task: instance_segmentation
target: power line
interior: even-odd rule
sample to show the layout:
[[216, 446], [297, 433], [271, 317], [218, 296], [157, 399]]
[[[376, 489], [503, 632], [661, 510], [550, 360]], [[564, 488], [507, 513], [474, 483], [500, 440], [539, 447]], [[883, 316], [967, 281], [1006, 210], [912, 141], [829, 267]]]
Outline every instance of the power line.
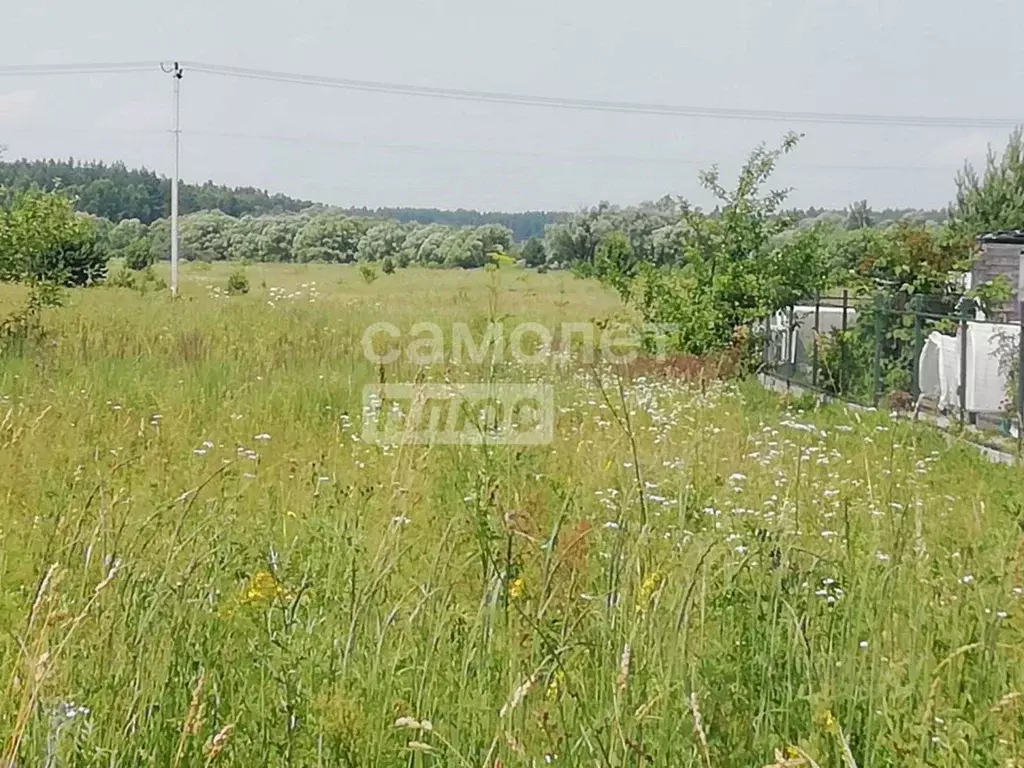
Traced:
[[340, 89], [469, 101], [578, 110], [717, 119], [778, 122], [917, 127], [966, 128], [1012, 128], [1024, 123], [1024, 119], [1005, 118], [893, 115], [722, 108], [567, 98], [420, 86], [388, 82], [360, 80], [206, 64], [198, 62], [182, 62], [191, 71], [220, 76]]
[[[571, 98], [422, 86], [382, 81], [363, 80], [227, 66], [197, 62], [182, 62], [182, 66], [196, 73], [287, 84], [431, 98], [596, 112], [652, 115], [740, 121], [878, 126], [949, 128], [1014, 128], [1023, 123], [1024, 118], [902, 115], [726, 108]], [[37, 76], [129, 73], [159, 70], [162, 61], [134, 61], [130, 62], [111, 62], [0, 66], [0, 76]]]
[[161, 63], [157, 61], [141, 62], [78, 63], [58, 64], [0, 66], [0, 76], [39, 76], [62, 75], [98, 74], [115, 74], [148, 71], [157, 71]]

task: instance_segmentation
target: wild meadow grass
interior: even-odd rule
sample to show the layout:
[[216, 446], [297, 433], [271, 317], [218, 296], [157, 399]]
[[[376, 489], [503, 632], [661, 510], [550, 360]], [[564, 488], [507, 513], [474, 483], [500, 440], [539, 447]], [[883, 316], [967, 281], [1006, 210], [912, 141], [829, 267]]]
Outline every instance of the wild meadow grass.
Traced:
[[[562, 275], [411, 270], [365, 283], [354, 267], [249, 267], [250, 294], [224, 297], [227, 269], [189, 266], [182, 300], [107, 287], [80, 291], [48, 319], [52, 339], [32, 355], [0, 361], [0, 765], [595, 766], [1024, 766], [1024, 581], [1021, 574], [1023, 497], [1020, 470], [990, 465], [930, 428], [875, 413], [782, 400], [750, 383], [614, 377], [593, 365], [382, 367], [365, 360], [360, 337], [370, 323], [536, 321], [551, 325], [608, 318], [621, 308], [597, 286]], [[374, 446], [362, 441], [363, 386], [381, 381], [478, 381], [554, 383], [558, 418], [552, 446]]]

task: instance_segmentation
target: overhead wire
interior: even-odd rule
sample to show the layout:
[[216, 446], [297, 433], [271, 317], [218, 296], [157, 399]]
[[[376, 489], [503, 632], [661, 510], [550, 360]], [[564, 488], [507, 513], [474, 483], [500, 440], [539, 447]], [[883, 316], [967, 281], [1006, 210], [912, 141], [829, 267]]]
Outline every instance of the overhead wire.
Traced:
[[162, 62], [156, 61], [138, 61], [136, 62], [111, 62], [48, 64], [41, 65], [33, 64], [0, 66], [0, 76], [18, 76], [22, 77], [33, 76], [64, 75], [95, 74], [114, 74], [149, 71], [158, 72]]
[[[950, 128], [1013, 128], [1024, 123], [1024, 118], [971, 116], [937, 116], [749, 109], [557, 97], [503, 92], [449, 88], [347, 78], [220, 65], [201, 62], [181, 61], [186, 72], [259, 81], [408, 96], [584, 111], [741, 121], [765, 121], [778, 123]], [[166, 70], [166, 61], [130, 61], [78, 63], [10, 65], [0, 66], [0, 76], [33, 76], [124, 73]]]
[[1004, 117], [967, 117], [895, 115], [726, 108], [555, 97], [413, 85], [389, 82], [362, 80], [208, 64], [200, 62], [181, 62], [187, 70], [217, 76], [349, 90], [435, 98], [576, 110], [730, 120], [917, 127], [994, 128], [1011, 128], [1023, 123], [1024, 119]]

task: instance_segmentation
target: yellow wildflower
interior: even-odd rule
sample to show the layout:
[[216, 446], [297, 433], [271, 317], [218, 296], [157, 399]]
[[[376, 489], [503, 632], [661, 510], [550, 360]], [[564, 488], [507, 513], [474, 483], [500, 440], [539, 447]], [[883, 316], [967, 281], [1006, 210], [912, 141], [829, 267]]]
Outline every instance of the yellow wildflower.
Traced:
[[835, 733], [837, 725], [837, 722], [831, 710], [827, 710], [824, 714], [824, 728], [831, 733]]
[[258, 603], [267, 603], [276, 598], [285, 597], [285, 590], [273, 574], [267, 571], [260, 571], [252, 576], [246, 588], [242, 602], [247, 604]]
[[638, 592], [636, 602], [636, 612], [641, 615], [647, 611], [655, 594], [661, 586], [662, 582], [662, 575], [658, 572], [652, 572], [643, 582]]
[[520, 599], [525, 593], [525, 581], [521, 578], [517, 578], [511, 582], [509, 586], [509, 596], [513, 599]]
[[562, 670], [557, 670], [553, 676], [548, 686], [546, 693], [546, 698], [550, 701], [556, 701], [560, 698], [562, 689], [564, 686], [566, 676]]

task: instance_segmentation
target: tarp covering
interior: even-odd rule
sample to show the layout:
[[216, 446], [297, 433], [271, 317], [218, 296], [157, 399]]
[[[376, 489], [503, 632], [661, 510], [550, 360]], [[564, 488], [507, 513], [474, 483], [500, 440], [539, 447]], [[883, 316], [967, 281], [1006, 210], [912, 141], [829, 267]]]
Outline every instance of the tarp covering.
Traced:
[[948, 409], [959, 405], [958, 391], [959, 383], [959, 366], [960, 344], [958, 339], [935, 332], [926, 339], [919, 363], [919, 380], [922, 394], [926, 395], [935, 399], [940, 409]]
[[[967, 374], [966, 411], [974, 413], [998, 413], [1004, 411], [1009, 381], [1009, 365], [1018, 352], [1020, 329], [1018, 325], [969, 322], [967, 326], [966, 367]], [[961, 332], [958, 328], [956, 337], [935, 333], [931, 334], [926, 341], [919, 363], [920, 384], [922, 393], [935, 399], [940, 408], [960, 408], [959, 394], [962, 346]]]

